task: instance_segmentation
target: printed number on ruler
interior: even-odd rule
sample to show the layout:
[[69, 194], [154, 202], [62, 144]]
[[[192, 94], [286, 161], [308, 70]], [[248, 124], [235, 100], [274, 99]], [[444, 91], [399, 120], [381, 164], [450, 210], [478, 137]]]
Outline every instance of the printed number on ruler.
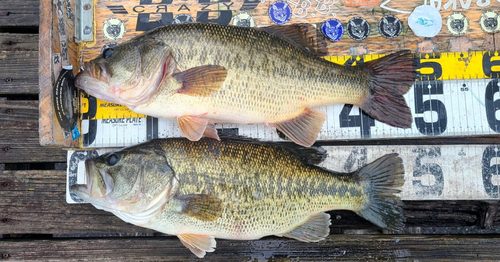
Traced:
[[404, 200], [427, 200], [438, 199], [445, 200], [478, 199], [500, 199], [500, 145], [445, 145], [443, 146], [377, 146], [355, 147], [333, 147], [325, 146], [329, 156], [321, 165], [329, 169], [345, 172], [352, 172], [385, 154], [397, 152], [403, 160], [405, 168], [405, 183], [401, 195]]

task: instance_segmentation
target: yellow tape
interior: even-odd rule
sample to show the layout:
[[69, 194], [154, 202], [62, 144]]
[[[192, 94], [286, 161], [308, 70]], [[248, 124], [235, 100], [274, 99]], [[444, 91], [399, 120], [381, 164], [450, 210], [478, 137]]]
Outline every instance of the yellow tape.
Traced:
[[[498, 51], [473, 51], [469, 52], [454, 52], [440, 53], [418, 54], [414, 54], [414, 59], [415, 67], [418, 73], [415, 79], [420, 81], [431, 80], [445, 80], [468, 79], [473, 79], [496, 78], [500, 77], [500, 55]], [[343, 65], [348, 64], [356, 65], [360, 60], [367, 61], [376, 59], [384, 55], [365, 55], [363, 56], [340, 56], [324, 57], [329, 61]]]
[[[415, 67], [418, 73], [416, 77], [417, 81], [436, 80], [473, 79], [494, 78], [500, 78], [500, 55], [498, 51], [472, 51], [470, 52], [455, 52], [443, 53], [415, 54], [414, 59]], [[95, 116], [90, 119], [137, 118], [146, 117], [146, 115], [136, 113], [124, 106], [99, 100], [98, 98], [95, 106], [97, 106]], [[326, 60], [343, 65], [357, 65], [361, 61], [365, 62], [379, 58], [385, 55], [366, 55], [362, 56], [335, 56], [325, 57]], [[87, 113], [89, 110], [89, 104], [88, 99], [82, 97], [81, 108], [81, 113]]]

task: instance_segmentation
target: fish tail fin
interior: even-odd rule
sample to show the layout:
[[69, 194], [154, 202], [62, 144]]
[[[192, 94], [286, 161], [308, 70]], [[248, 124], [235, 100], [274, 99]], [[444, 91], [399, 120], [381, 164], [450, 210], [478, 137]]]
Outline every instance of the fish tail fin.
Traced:
[[369, 194], [364, 206], [356, 213], [379, 227], [391, 230], [401, 230], [404, 226], [405, 218], [402, 200], [396, 194], [400, 192], [399, 187], [403, 186], [404, 180], [404, 168], [402, 160], [396, 153], [383, 156], [371, 163], [358, 170], [357, 173], [361, 177], [364, 182], [364, 190]]
[[376, 60], [370, 61], [360, 65], [364, 70], [368, 71], [369, 77], [369, 95], [361, 101], [360, 108], [375, 119], [392, 126], [404, 128], [410, 128], [412, 123], [412, 115], [410, 109], [407, 105], [403, 95], [408, 92], [415, 80], [414, 75], [412, 53], [408, 50], [402, 50]]

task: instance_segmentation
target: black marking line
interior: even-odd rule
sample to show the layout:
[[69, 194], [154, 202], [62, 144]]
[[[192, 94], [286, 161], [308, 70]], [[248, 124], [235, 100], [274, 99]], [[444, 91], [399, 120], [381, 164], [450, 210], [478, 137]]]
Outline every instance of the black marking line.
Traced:
[[113, 14], [128, 14], [127, 10], [125, 9], [123, 5], [110, 5], [112, 6], [107, 6], [110, 11], [112, 11]]

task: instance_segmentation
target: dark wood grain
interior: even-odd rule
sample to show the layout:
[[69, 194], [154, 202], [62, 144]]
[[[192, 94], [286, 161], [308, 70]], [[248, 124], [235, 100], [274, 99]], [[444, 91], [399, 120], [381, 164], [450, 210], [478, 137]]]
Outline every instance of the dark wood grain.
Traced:
[[0, 3], [0, 27], [7, 26], [39, 26], [39, 0], [24, 0], [20, 1], [16, 0], [2, 0]]
[[0, 59], [3, 63], [0, 63], [0, 95], [13, 94], [38, 94], [38, 39], [37, 35], [29, 34], [0, 34]]
[[38, 34], [26, 34], [4, 33], [0, 33], [0, 51], [38, 51], [38, 43], [39, 39]]
[[[243, 241], [218, 240], [215, 252], [207, 254], [205, 258], [209, 261], [328, 261], [332, 260], [341, 261], [463, 261], [469, 260], [496, 261], [500, 260], [500, 252], [494, 252], [500, 244], [500, 236], [476, 236], [472, 237], [456, 236], [374, 236], [362, 235], [356, 236], [342, 235], [330, 236], [324, 241], [317, 243], [306, 243], [284, 238], [268, 238], [263, 240]], [[4, 258], [16, 261], [132, 261], [200, 261], [183, 246], [178, 239], [171, 237], [162, 238], [84, 239], [73, 239], [69, 240], [59, 239], [27, 241], [29, 240], [16, 241], [8, 240], [0, 241], [0, 252]]]
[[65, 151], [58, 148], [42, 147], [39, 142], [38, 127], [38, 101], [22, 100], [24, 101], [8, 100], [0, 101], [0, 163], [42, 162], [65, 162], [66, 158]]

